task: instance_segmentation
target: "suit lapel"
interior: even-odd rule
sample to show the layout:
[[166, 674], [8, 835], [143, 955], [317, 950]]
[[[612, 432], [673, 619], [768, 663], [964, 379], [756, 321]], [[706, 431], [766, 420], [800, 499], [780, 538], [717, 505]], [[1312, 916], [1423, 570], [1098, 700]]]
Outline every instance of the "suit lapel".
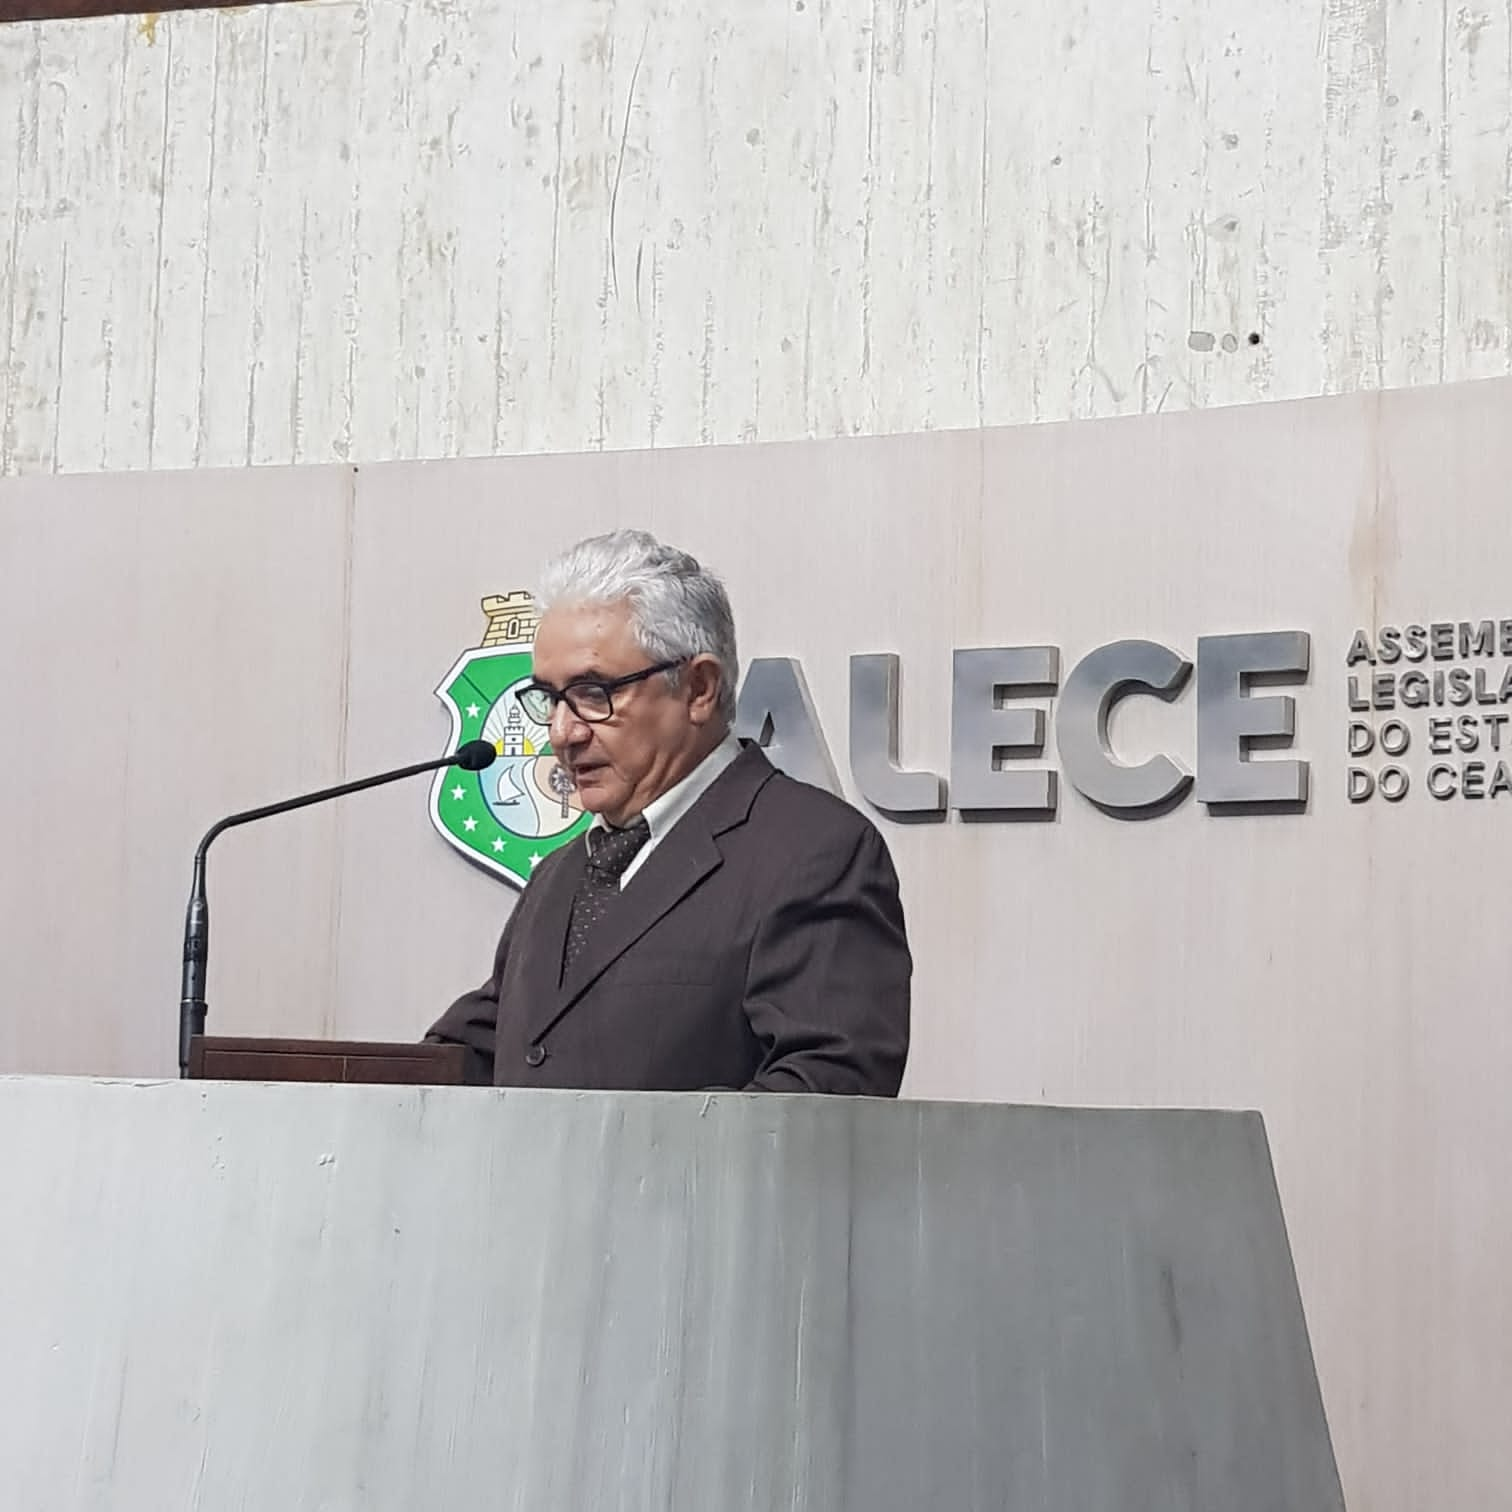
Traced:
[[718, 847], [705, 829], [689, 822], [690, 814], [658, 845], [617, 899], [564, 981], [564, 1007], [570, 1006], [605, 969], [722, 863]]
[[[747, 818], [756, 794], [774, 770], [758, 748], [748, 746], [656, 847], [630, 881], [589, 944], [562, 981], [559, 993], [544, 994], [532, 1016], [530, 1039], [540, 1039], [562, 1015], [569, 1011], [604, 971], [723, 862], [716, 837]], [[573, 898], [587, 861], [580, 857], [551, 898], [542, 924], [543, 942], [559, 965], [563, 958]]]

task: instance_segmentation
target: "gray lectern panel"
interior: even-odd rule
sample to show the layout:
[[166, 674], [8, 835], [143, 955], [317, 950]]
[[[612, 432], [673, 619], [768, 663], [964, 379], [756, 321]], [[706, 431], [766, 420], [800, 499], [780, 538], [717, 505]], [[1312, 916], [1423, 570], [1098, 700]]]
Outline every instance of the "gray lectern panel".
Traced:
[[1262, 1126], [1255, 1114], [1102, 1111], [734, 1096], [668, 1096], [0, 1079], [0, 1212], [0, 1497], [6, 1507], [147, 1512], [185, 1508], [333, 1512], [337, 1509], [686, 1509], [690, 1512], [969, 1512], [1333, 1512], [1340, 1494]]

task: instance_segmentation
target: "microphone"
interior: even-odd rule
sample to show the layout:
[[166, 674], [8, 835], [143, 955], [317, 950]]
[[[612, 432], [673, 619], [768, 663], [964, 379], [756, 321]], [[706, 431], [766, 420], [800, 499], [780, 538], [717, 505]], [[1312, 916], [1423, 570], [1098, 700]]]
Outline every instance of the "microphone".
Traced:
[[205, 997], [209, 938], [209, 912], [206, 885], [206, 852], [217, 836], [227, 829], [438, 769], [456, 767], [468, 772], [483, 771], [495, 761], [498, 752], [492, 742], [480, 739], [466, 742], [452, 754], [242, 812], [222, 818], [207, 831], [195, 852], [191, 890], [186, 914], [179, 1026], [179, 1076], [187, 1077], [191, 1039], [204, 1032], [207, 1009]]

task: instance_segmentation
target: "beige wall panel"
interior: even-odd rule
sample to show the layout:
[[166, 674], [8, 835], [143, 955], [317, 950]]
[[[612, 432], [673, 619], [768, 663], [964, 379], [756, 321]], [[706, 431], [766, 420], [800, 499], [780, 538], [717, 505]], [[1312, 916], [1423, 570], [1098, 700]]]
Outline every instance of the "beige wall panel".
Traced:
[[[1342, 1470], [1353, 1505], [1404, 1512], [1438, 1505], [1495, 1512], [1512, 1477], [1509, 1292], [1512, 1038], [1504, 872], [1512, 800], [1435, 802], [1421, 792], [1422, 717], [1414, 716], [1416, 791], [1400, 806], [1345, 801], [1346, 647], [1357, 626], [1512, 615], [1506, 382], [1082, 425], [788, 445], [367, 467], [7, 485], [0, 576], [5, 685], [29, 719], [5, 734], [5, 1068], [160, 1073], [170, 1068], [181, 912], [193, 839], [216, 812], [440, 752], [450, 724], [431, 690], [483, 630], [479, 598], [529, 583], [543, 555], [586, 531], [642, 522], [702, 553], [728, 575], [746, 654], [801, 656], [838, 767], [846, 772], [847, 655], [889, 649], [903, 655], [902, 753], [907, 764], [948, 769], [952, 646], [1057, 643], [1066, 673], [1089, 648], [1116, 637], [1152, 637], [1194, 656], [1199, 635], [1281, 628], [1312, 633], [1313, 673], [1297, 694], [1297, 753], [1312, 762], [1313, 798], [1305, 815], [1213, 816], [1193, 799], [1161, 818], [1120, 823], [1064, 787], [1060, 816], [1050, 824], [883, 824], [902, 874], [919, 972], [911, 1095], [1058, 1103], [1253, 1106], [1266, 1114]], [[451, 851], [429, 828], [423, 780], [225, 838], [211, 867], [216, 929], [209, 995], [217, 1029], [412, 1036], [458, 991], [482, 978], [512, 894]], [[1196, 760], [1195, 687], [1170, 705], [1136, 699], [1114, 722], [1120, 752]]]
[[1512, 214], [1507, 155], [1511, 0], [1455, 8], [1386, 0], [1319, 0], [1313, 4], [1096, 5], [1089, 0], [776, 0], [709, 7], [689, 0], [489, 0], [463, 7], [437, 0], [322, 3], [7, 26], [0, 39], [0, 474], [553, 452], [898, 432], [1150, 412], [1507, 374], [1512, 355]]
[[[0, 921], [0, 1063], [14, 1070], [121, 1073], [167, 1070], [174, 1065], [183, 913], [195, 844], [214, 818], [337, 779], [342, 760], [351, 473], [337, 468], [7, 483], [0, 490], [0, 679], [11, 714], [0, 726]], [[337, 923], [332, 871], [342, 814], [328, 809], [226, 834], [211, 851], [213, 1002], [219, 1030], [325, 1026], [332, 984], [324, 969]]]
[[[349, 745], [353, 762], [378, 771], [445, 753], [451, 720], [433, 692], [463, 651], [480, 644], [486, 623], [479, 602], [486, 594], [531, 586], [535, 569], [582, 520], [590, 529], [610, 516], [603, 496], [612, 485], [615, 458], [561, 457], [361, 469], [355, 538]], [[448, 848], [427, 821], [428, 777], [360, 796], [344, 816], [341, 886], [343, 927], [335, 1008], [339, 1033], [409, 1038], [420, 1032], [455, 995], [487, 978], [494, 944], [516, 893]]]

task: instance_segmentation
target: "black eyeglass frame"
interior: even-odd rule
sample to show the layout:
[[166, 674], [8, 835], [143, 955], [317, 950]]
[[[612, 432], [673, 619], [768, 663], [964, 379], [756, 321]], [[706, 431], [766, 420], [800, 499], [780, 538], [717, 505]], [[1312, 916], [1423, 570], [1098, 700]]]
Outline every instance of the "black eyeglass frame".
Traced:
[[[559, 703], [565, 702], [575, 718], [587, 723], [603, 723], [614, 717], [613, 694], [621, 689], [644, 681], [656, 675], [682, 666], [690, 658], [681, 657], [657, 663], [635, 672], [611, 679], [578, 678], [559, 690], [546, 683], [534, 680], [515, 691], [515, 698], [529, 717], [548, 725]], [[585, 714], [574, 701], [572, 696], [574, 689], [592, 689], [603, 694], [606, 710], [603, 714]], [[546, 719], [539, 719], [526, 700], [533, 694], [545, 696], [551, 704]]]

